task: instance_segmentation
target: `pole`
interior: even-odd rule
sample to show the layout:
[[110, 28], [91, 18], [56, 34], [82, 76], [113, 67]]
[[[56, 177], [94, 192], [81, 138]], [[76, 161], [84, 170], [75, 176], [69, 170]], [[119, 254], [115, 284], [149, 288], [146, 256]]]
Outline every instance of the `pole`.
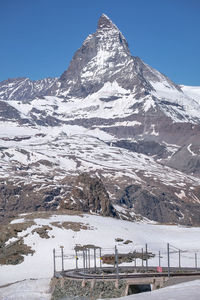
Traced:
[[85, 250], [85, 267], [87, 271], [87, 247]]
[[85, 276], [85, 250], [83, 248], [83, 270]]
[[147, 243], [145, 244], [146, 258], [146, 270], [148, 270], [148, 252]]
[[101, 248], [99, 248], [100, 260], [100, 269], [102, 269], [102, 261]]
[[90, 270], [90, 250], [89, 248], [88, 251], [88, 259], [89, 265], [88, 263], [89, 266], [88, 266]]
[[96, 248], [94, 248], [94, 269], [96, 273]]
[[159, 267], [161, 267], [161, 259], [160, 250], [159, 253]]
[[76, 271], [78, 268], [78, 255], [77, 250], [75, 250], [75, 254], [76, 264]]
[[115, 261], [114, 266], [116, 270], [117, 264], [117, 257], [116, 256], [117, 246], [115, 244]]
[[135, 268], [136, 266], [136, 257], [134, 260]]
[[61, 246], [60, 249], [61, 247], [61, 252], [62, 266], [62, 272], [64, 272], [64, 257], [63, 248], [65, 247]]
[[116, 245], [115, 247], [115, 254], [116, 268], [116, 272], [117, 280], [119, 278], [119, 274], [118, 261], [118, 251]]
[[167, 251], [168, 265], [168, 277], [170, 277], [170, 258], [169, 247], [169, 243], [167, 243]]
[[179, 248], [179, 270], [181, 267], [181, 252]]
[[54, 270], [53, 275], [55, 278], [56, 274], [56, 266], [55, 253], [55, 249], [53, 249], [53, 266]]
[[144, 265], [144, 260], [143, 262], [144, 254], [143, 256], [144, 252], [143, 254], [143, 247], [142, 249], [142, 268]]
[[197, 270], [197, 253], [195, 253], [195, 267]]

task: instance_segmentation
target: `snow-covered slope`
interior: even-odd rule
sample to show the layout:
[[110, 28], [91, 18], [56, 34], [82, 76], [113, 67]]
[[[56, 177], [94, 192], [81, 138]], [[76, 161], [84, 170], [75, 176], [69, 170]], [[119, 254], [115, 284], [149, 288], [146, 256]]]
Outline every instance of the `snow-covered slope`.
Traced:
[[[123, 196], [123, 192], [128, 186], [137, 185], [146, 190], [146, 198], [149, 203], [143, 204], [145, 208], [153, 205], [155, 196], [165, 202], [169, 210], [164, 212], [162, 216], [158, 211], [155, 215], [146, 215], [141, 209], [141, 200], [139, 196], [138, 200], [138, 210], [137, 212], [136, 197], [129, 194], [130, 199], [126, 200], [125, 204], [136, 210], [136, 212], [150, 219], [166, 222], [177, 222], [190, 224], [194, 222], [198, 224], [198, 217], [193, 218], [190, 214], [192, 210], [195, 216], [199, 213], [196, 207], [199, 203], [198, 189], [200, 185], [200, 179], [194, 176], [188, 175], [163, 165], [158, 162], [152, 157], [139, 153], [133, 152], [124, 148], [113, 146], [116, 140], [115, 137], [99, 129], [88, 129], [84, 127], [75, 125], [65, 125], [53, 127], [24, 126], [9, 122], [4, 122], [0, 127], [0, 140], [1, 146], [0, 151], [1, 163], [0, 161], [1, 195], [1, 207], [3, 211], [27, 209], [34, 210], [37, 206], [45, 208], [58, 208], [60, 200], [64, 199], [74, 185], [73, 178], [82, 173], [87, 172], [101, 177], [108, 191], [113, 202], [120, 202], [124, 203]], [[13, 200], [5, 201], [5, 190], [8, 195]], [[18, 192], [14, 192], [16, 186]], [[53, 195], [49, 199], [47, 195]], [[132, 202], [132, 196], [134, 200], [134, 205]], [[169, 203], [173, 202], [174, 206]]]
[[181, 85], [181, 88], [184, 93], [190, 97], [198, 101], [199, 103], [200, 101], [200, 86], [187, 86]]
[[[83, 215], [52, 214], [48, 216], [43, 213], [34, 216], [30, 215], [23, 215], [17, 220], [12, 221], [11, 224], [24, 223], [31, 219], [35, 223], [19, 233], [16, 239], [11, 238], [6, 244], [8, 245], [19, 237], [23, 238], [25, 244], [31, 247], [35, 252], [24, 257], [24, 262], [15, 266], [11, 265], [0, 265], [0, 285], [31, 278], [51, 278], [53, 274], [53, 262], [52, 257], [53, 247], [59, 256], [60, 250], [60, 246], [64, 246], [64, 250], [67, 257], [65, 261], [65, 269], [75, 268], [74, 249], [76, 245], [84, 245], [91, 244], [102, 247], [102, 255], [113, 253], [115, 244], [117, 245], [119, 253], [127, 253], [135, 250], [140, 251], [145, 247], [145, 243], [148, 243], [148, 250], [154, 253], [155, 257], [149, 260], [149, 265], [156, 266], [158, 263], [158, 252], [160, 249], [162, 258], [161, 262], [162, 266], [167, 266], [167, 242], [173, 250], [170, 256], [171, 266], [178, 267], [178, 255], [175, 249], [188, 250], [181, 255], [181, 263], [183, 267], [194, 266], [194, 254], [200, 247], [199, 235], [200, 233], [200, 228], [189, 228], [177, 226], [170, 226], [144, 223], [140, 222], [136, 223], [111, 218], [85, 214]], [[42, 237], [34, 230], [47, 225], [49, 226], [47, 230], [48, 238]], [[58, 272], [61, 267], [61, 262], [58, 257], [56, 264]], [[80, 254], [79, 261], [79, 267], [82, 267], [82, 257]], [[122, 243], [127, 240], [134, 242], [129, 244]], [[116, 242], [116, 238], [122, 238], [122, 242]], [[98, 264], [99, 262], [99, 255], [97, 252]], [[141, 260], [137, 263], [141, 265]], [[76, 223], [79, 229], [77, 231]], [[76, 228], [74, 232], [73, 228]]]
[[36, 98], [34, 97], [45, 95], [47, 91], [52, 85], [56, 84], [57, 78], [44, 78], [46, 79], [32, 81], [28, 78], [16, 78], [12, 79], [8, 79], [1, 82], [0, 83], [0, 99], [5, 100], [30, 100]]

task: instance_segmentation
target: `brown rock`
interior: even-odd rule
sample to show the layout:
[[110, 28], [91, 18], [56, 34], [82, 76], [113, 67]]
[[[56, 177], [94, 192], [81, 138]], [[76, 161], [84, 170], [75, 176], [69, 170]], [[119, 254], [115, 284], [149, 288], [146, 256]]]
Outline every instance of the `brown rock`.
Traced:
[[64, 199], [61, 203], [60, 207], [66, 209], [70, 209], [82, 211], [86, 212], [90, 212], [98, 213], [104, 216], [116, 216], [116, 213], [110, 201], [109, 196], [100, 178], [96, 177], [91, 177], [88, 173], [83, 173], [77, 177], [77, 180], [75, 181], [75, 185], [70, 194], [69, 197]]

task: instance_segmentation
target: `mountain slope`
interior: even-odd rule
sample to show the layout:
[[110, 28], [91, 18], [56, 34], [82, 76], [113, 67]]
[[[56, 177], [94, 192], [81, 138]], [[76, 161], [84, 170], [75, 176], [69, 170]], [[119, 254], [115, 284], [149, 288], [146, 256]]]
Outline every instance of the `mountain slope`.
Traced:
[[48, 89], [54, 84], [56, 83], [57, 79], [58, 78], [44, 78], [46, 79], [32, 81], [28, 78], [15, 78], [13, 79], [8, 79], [1, 82], [0, 83], [0, 99], [5, 100], [25, 100], [25, 101], [33, 99], [38, 96], [42, 96], [46, 94]]

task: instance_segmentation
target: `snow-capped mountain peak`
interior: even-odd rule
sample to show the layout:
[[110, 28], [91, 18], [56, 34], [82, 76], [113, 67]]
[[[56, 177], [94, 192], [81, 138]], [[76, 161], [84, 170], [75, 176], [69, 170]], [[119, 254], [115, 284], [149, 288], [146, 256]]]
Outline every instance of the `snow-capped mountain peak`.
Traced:
[[117, 27], [107, 15], [103, 13], [99, 19], [98, 22], [98, 29], [107, 28], [114, 28], [118, 30], [118, 28]]
[[110, 82], [117, 81], [121, 87], [128, 89], [133, 89], [134, 85], [132, 81], [134, 76], [133, 72], [134, 66], [134, 60], [131, 55], [129, 50], [127, 41], [117, 27], [107, 16], [103, 14], [98, 21], [98, 26], [96, 32], [88, 36], [81, 47], [75, 54], [67, 70], [60, 76], [61, 88], [58, 94], [65, 96], [83, 98], [101, 89], [106, 82]]

